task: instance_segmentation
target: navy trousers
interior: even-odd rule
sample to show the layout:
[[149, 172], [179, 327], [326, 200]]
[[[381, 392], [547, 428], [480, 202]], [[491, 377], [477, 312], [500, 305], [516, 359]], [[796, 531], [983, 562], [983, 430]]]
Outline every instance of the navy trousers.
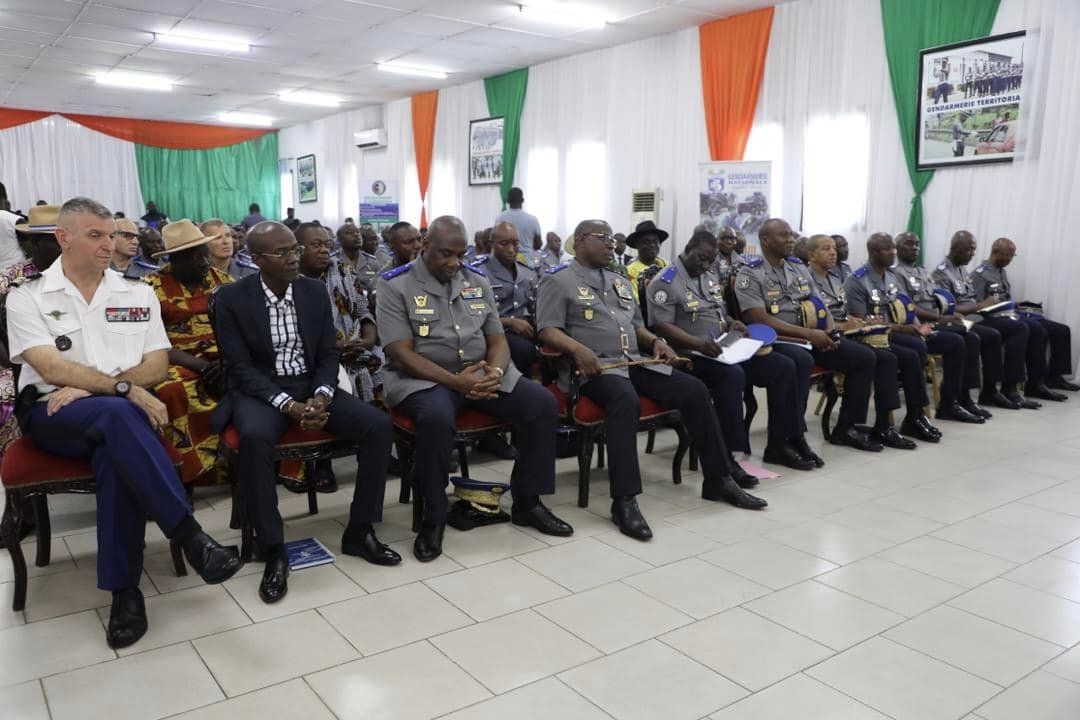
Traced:
[[[818, 365], [830, 370], [845, 373], [843, 395], [835, 429], [836, 433], [842, 433], [856, 424], [865, 423], [868, 410], [871, 388], [877, 369], [877, 362], [879, 358], [871, 348], [856, 341], [842, 338], [836, 349], [828, 352], [815, 350], [812, 355]], [[895, 357], [887, 353], [883, 360], [886, 365], [891, 364], [891, 373], [887, 367], [881, 370], [893, 378], [892, 384], [895, 389], [896, 372]]]
[[987, 377], [983, 379], [988, 383], [1000, 381], [1001, 365], [1000, 334], [990, 328], [985, 328], [986, 334], [981, 334], [973, 329], [966, 332], [962, 327], [946, 326], [937, 330], [931, 337], [935, 335], [955, 335], [964, 341], [964, 363], [962, 387], [961, 391], [980, 387], [980, 365], [983, 354], [984, 339], [997, 346], [997, 352], [992, 354], [997, 359], [997, 380], [989, 379], [990, 371], [984, 364], [983, 371]]
[[977, 337], [969, 332], [963, 335], [952, 332], [935, 331], [925, 338], [926, 348], [929, 353], [942, 356], [942, 379], [940, 389], [940, 406], [947, 406], [959, 400], [965, 389], [966, 359], [968, 352], [966, 337], [970, 335], [975, 338], [976, 347], [973, 354], [976, 359], [976, 368], [978, 360]]
[[48, 417], [45, 402], [36, 403], [27, 416], [25, 431], [43, 451], [62, 457], [90, 460], [94, 473], [97, 510], [98, 588], [111, 591], [137, 587], [142, 573], [145, 526], [148, 515], [168, 537], [192, 513], [182, 484], [170, 459], [144, 412], [126, 398], [93, 396], [75, 401]]
[[518, 370], [527, 377], [531, 377], [534, 363], [538, 361], [539, 355], [535, 342], [508, 330], [505, 334], [512, 361]]
[[[986, 376], [987, 364], [987, 350], [983, 328], [990, 328], [1000, 333], [1004, 355], [1003, 374], [999, 379], [1007, 385], [1014, 386], [1025, 381], [1027, 360], [1029, 356], [1029, 327], [1022, 321], [1004, 317], [986, 316], [982, 322], [972, 328], [984, 336], [983, 350], [984, 372], [984, 383], [989, 382]], [[1042, 365], [1045, 370], [1045, 357]]]
[[1072, 376], [1071, 343], [1071, 332], [1068, 325], [1047, 319], [1039, 320], [1048, 335], [1049, 349], [1049, 359], [1048, 374], [1050, 378]]
[[929, 403], [924, 371], [928, 353], [928, 346], [921, 337], [910, 334], [894, 332], [890, 336], [890, 351], [897, 355], [897, 364], [900, 375], [900, 384], [904, 391], [906, 409], [909, 416], [922, 414], [923, 407]]

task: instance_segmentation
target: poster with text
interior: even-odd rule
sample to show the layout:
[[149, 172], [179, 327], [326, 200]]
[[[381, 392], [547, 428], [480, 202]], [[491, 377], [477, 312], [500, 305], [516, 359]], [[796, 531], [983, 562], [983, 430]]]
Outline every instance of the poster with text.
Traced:
[[769, 218], [771, 190], [771, 161], [726, 161], [700, 163], [700, 224], [714, 234], [726, 227], [743, 234], [747, 243], [746, 253], [757, 254], [757, 233], [764, 221]]
[[920, 51], [921, 74], [916, 135], [918, 169], [1012, 161], [1023, 130], [1023, 84], [1025, 72], [1025, 32], [1015, 32]]
[[503, 149], [505, 120], [502, 116], [470, 121], [469, 136], [469, 185], [501, 184], [503, 175]]
[[396, 181], [377, 178], [360, 179], [360, 200], [359, 221], [361, 225], [368, 224], [377, 229], [394, 224], [399, 221], [399, 205]]

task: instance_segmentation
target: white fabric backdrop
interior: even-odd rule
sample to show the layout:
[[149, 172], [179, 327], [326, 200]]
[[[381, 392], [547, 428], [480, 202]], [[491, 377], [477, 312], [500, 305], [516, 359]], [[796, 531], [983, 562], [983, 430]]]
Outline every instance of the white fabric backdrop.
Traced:
[[40, 198], [56, 205], [77, 195], [91, 197], [115, 211], [122, 211], [129, 217], [139, 217], [145, 212], [138, 176], [134, 144], [91, 130], [58, 115], [53, 115], [40, 120], [0, 131], [0, 178], [6, 186], [13, 208], [27, 212]]

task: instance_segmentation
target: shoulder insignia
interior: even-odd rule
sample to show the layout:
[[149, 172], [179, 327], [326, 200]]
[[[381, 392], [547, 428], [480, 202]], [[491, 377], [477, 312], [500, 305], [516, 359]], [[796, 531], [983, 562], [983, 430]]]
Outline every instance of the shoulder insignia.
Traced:
[[865, 277], [867, 273], [867, 269], [865, 265], [852, 272], [854, 276], [861, 278]]
[[947, 270], [947, 265], [945, 262], [941, 262], [936, 268], [938, 270], [943, 272]]
[[132, 263], [144, 268], [155, 270], [155, 271], [160, 269], [160, 266], [146, 261], [138, 257], [133, 258]]
[[758, 256], [751, 259], [746, 262], [746, 266], [752, 268], [756, 268], [760, 266], [764, 263], [764, 258], [759, 256]]
[[985, 263], [983, 263], [979, 265], [974, 269], [974, 273], [978, 273], [981, 274], [986, 268], [986, 267]]
[[678, 270], [677, 266], [673, 265], [668, 267], [662, 272], [660, 273], [659, 278], [664, 282], [670, 284], [674, 280], [677, 275]]
[[491, 254], [481, 254], [476, 256], [475, 256], [471, 264], [480, 264], [485, 263], [491, 258]]
[[11, 287], [17, 287], [29, 282], [35, 281], [43, 277], [42, 273], [38, 272], [32, 274], [20, 276], [11, 282]]
[[381, 277], [386, 280], [390, 280], [407, 272], [412, 268], [412, 262], [406, 264], [388, 271], [381, 274]]
[[544, 274], [551, 275], [557, 273], [569, 266], [566, 264], [561, 264], [552, 267], [546, 270]]
[[463, 265], [464, 268], [481, 276], [487, 277], [484, 271], [481, 267], [477, 267], [482, 263], [467, 264]]
[[796, 256], [792, 255], [794, 256], [789, 256], [785, 259], [791, 262], [797, 264], [804, 264], [802, 260]]

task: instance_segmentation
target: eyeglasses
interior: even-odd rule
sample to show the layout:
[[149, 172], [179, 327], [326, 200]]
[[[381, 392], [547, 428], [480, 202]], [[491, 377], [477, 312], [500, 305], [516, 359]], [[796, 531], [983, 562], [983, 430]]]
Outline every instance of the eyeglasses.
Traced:
[[291, 256], [299, 258], [303, 253], [306, 247], [302, 245], [296, 245], [291, 248], [270, 252], [256, 252], [252, 254], [261, 255], [265, 257], [271, 257], [281, 261]]
[[587, 233], [583, 233], [582, 237], [599, 239], [607, 246], [614, 247], [616, 243], [614, 236], [610, 234], [595, 232], [591, 232]]
[[138, 238], [138, 234], [124, 231], [116, 231], [110, 236], [115, 240], [118, 238], [126, 239], [129, 240]]

